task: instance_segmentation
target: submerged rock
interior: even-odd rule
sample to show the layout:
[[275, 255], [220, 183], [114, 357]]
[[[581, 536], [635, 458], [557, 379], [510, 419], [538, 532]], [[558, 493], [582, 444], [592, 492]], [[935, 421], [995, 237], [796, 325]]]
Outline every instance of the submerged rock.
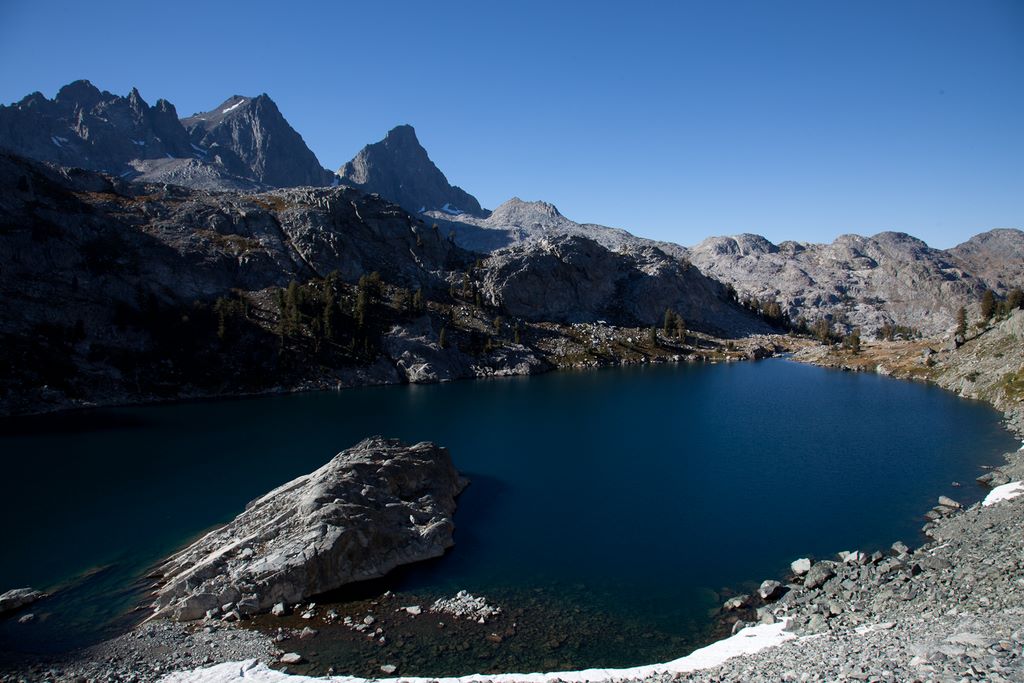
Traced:
[[342, 453], [314, 472], [300, 477], [249, 503], [245, 511], [225, 526], [210, 533], [167, 560], [160, 568], [163, 578], [153, 605], [156, 615], [185, 620], [198, 619], [213, 608], [233, 601], [253, 612], [269, 610], [277, 603], [292, 604], [351, 582], [380, 577], [399, 565], [439, 556], [453, 544], [455, 498], [467, 483], [456, 472], [447, 450], [426, 441], [412, 446], [375, 436]]
[[47, 596], [42, 592], [28, 587], [8, 590], [0, 595], [0, 619], [28, 605], [32, 604]]

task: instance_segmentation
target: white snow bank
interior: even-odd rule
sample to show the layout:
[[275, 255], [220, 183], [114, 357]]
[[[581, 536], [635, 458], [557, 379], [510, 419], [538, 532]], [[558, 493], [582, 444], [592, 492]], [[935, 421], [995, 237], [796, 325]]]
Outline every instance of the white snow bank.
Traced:
[[1016, 498], [1024, 494], [1024, 481], [1015, 481], [993, 488], [982, 502], [982, 506], [989, 506], [999, 502]]
[[225, 114], [237, 108], [247, 101], [243, 98], [234, 104], [222, 110], [221, 114]]
[[[714, 667], [735, 656], [754, 653], [780, 644], [797, 636], [784, 630], [787, 619], [774, 624], [747, 627], [730, 637], [713, 643], [688, 655], [666, 663], [619, 669], [591, 669], [579, 671], [523, 674], [512, 673], [488, 675], [476, 674], [459, 677], [436, 678], [412, 677], [373, 679], [376, 683], [551, 683], [555, 682], [580, 683], [644, 678], [659, 674], [684, 673]], [[300, 683], [308, 681], [340, 683], [368, 683], [368, 679], [349, 676], [337, 676], [318, 678], [284, 674], [254, 660], [243, 662], [230, 662], [206, 668], [172, 673], [162, 678], [160, 683], [226, 683], [236, 681], [250, 681], [254, 683]]]

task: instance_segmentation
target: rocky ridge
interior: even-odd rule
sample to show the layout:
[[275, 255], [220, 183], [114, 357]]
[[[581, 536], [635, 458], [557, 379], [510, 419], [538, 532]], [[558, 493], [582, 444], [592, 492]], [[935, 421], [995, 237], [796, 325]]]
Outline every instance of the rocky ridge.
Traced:
[[673, 257], [685, 259], [687, 250], [677, 244], [638, 237], [622, 229], [593, 224], [581, 224], [564, 217], [554, 204], [541, 201], [526, 201], [514, 196], [484, 217], [469, 215], [451, 216], [439, 211], [427, 212], [428, 216], [445, 230], [460, 246], [477, 252], [491, 252], [509, 247], [522, 246], [531, 242], [569, 237], [579, 237], [593, 241], [612, 251], [631, 249], [656, 248]]
[[1000, 230], [982, 234], [951, 250], [933, 249], [920, 240], [902, 233], [886, 232], [869, 237], [843, 235], [830, 244], [814, 244], [789, 241], [776, 245], [756, 234], [709, 238], [686, 251], [686, 257], [706, 274], [733, 286], [741, 296], [778, 301], [791, 320], [826, 318], [844, 333], [855, 326], [870, 334], [886, 323], [914, 328], [926, 336], [941, 333], [953, 325], [958, 308], [978, 302], [986, 288], [1004, 296], [1010, 288], [1024, 285], [1024, 233], [1019, 230]]
[[224, 614], [229, 619], [271, 610], [276, 604], [290, 605], [356, 581], [379, 577], [400, 565], [442, 555], [453, 543], [455, 498], [468, 483], [457, 474], [446, 449], [425, 442], [410, 446], [375, 436], [339, 454], [321, 468], [285, 484], [246, 505], [246, 510], [225, 526], [210, 533], [165, 561], [157, 571], [161, 576], [154, 603], [154, 615], [187, 621]]

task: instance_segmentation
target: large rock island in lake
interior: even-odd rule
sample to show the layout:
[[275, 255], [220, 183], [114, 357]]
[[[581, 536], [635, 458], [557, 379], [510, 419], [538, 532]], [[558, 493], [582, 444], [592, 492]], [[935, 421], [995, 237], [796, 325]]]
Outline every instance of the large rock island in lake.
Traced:
[[197, 619], [232, 602], [242, 614], [269, 610], [275, 603], [294, 603], [355, 581], [380, 577], [399, 565], [439, 556], [453, 544], [455, 498], [468, 482], [459, 476], [446, 449], [427, 442], [409, 446], [398, 441], [377, 437], [365, 440], [338, 455], [322, 467], [277, 488], [249, 504], [232, 522], [210, 533], [167, 560], [159, 571], [164, 575], [153, 605], [157, 615], [184, 620]]

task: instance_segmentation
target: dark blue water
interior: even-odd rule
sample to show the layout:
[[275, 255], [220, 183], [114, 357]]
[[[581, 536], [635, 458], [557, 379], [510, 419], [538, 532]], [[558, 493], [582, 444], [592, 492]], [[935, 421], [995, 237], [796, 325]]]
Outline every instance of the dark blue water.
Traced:
[[455, 548], [443, 559], [402, 575], [398, 589], [491, 593], [576, 586], [595, 609], [669, 633], [706, 622], [723, 589], [780, 574], [794, 557], [917, 541], [923, 514], [941, 493], [969, 503], [982, 495], [973, 482], [980, 464], [993, 463], [1016, 443], [1000, 427], [997, 412], [932, 387], [861, 374], [846, 374], [773, 359], [756, 363], [638, 368], [438, 385], [356, 389], [337, 392], [106, 410], [2, 424], [0, 448], [6, 481], [0, 503], [0, 533], [3, 539], [0, 586], [65, 587], [62, 596], [40, 606], [34, 625], [0, 624], [0, 649], [46, 649], [81, 643], [138, 599], [135, 583], [148, 566], [205, 529], [233, 518], [251, 498], [322, 464], [337, 452], [373, 433], [448, 445], [457, 467], [474, 482], [459, 499]]

